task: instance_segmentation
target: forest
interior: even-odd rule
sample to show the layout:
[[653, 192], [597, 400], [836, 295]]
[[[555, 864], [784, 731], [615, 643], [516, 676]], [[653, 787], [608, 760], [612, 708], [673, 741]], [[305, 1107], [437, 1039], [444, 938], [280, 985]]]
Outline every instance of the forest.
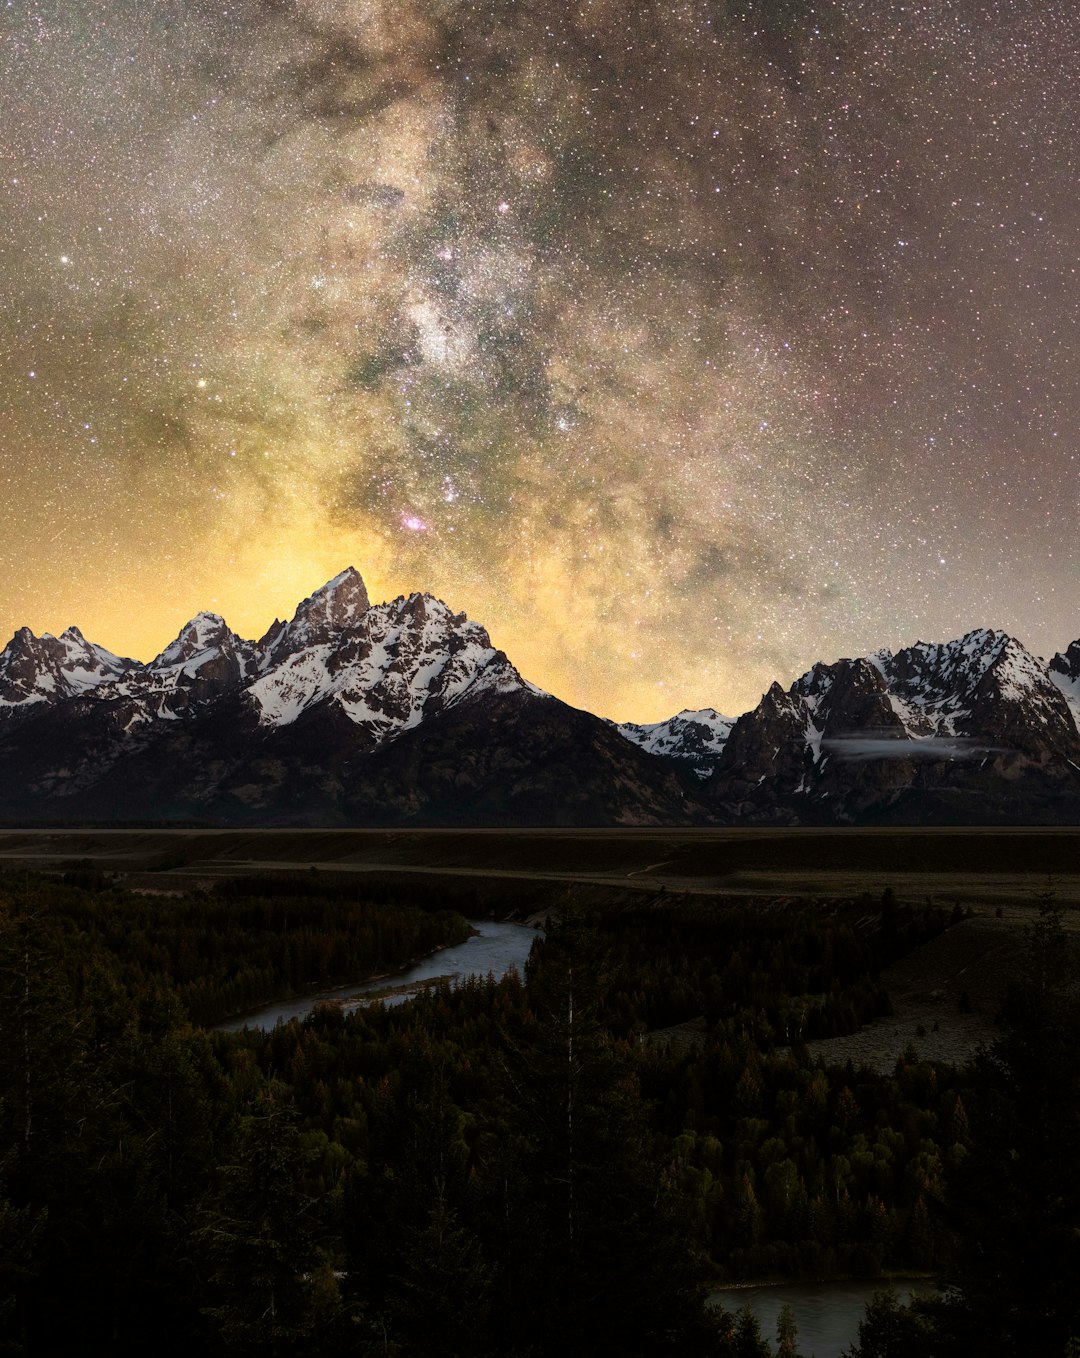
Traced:
[[[714, 907], [673, 895], [608, 912], [589, 909], [563, 889], [522, 974], [437, 987], [399, 1006], [374, 1003], [347, 1015], [331, 1004], [273, 1031], [212, 1032], [211, 1024], [262, 1002], [396, 969], [420, 954], [467, 937], [473, 900], [430, 886], [327, 885], [315, 879], [224, 881], [213, 891], [166, 897], [128, 893], [107, 876], [76, 868], [60, 877], [0, 877], [0, 1351], [35, 1355], [91, 1346], [113, 1353], [319, 1355], [695, 1355], [735, 1358], [799, 1353], [791, 1322], [769, 1343], [748, 1312], [732, 1314], [708, 1300], [720, 1281], [923, 1274], [941, 1280], [940, 1296], [911, 1310], [883, 1290], [868, 1309], [854, 1357], [1067, 1353], [1080, 1336], [1080, 1165], [1080, 1000], [1061, 910], [1048, 892], [1027, 935], [996, 1043], [961, 1069], [904, 1056], [889, 1075], [821, 1064], [806, 1046], [814, 1037], [845, 1033], [890, 1007], [881, 969], [956, 921], [956, 914], [894, 899]], [[676, 1044], [662, 1030], [704, 1015], [701, 1040]]]

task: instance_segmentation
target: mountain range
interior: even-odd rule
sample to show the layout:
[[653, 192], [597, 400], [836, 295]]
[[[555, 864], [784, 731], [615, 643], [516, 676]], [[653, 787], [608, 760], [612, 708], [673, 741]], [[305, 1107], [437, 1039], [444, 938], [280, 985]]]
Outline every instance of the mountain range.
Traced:
[[978, 629], [955, 641], [815, 665], [786, 690], [774, 683], [755, 708], [733, 721], [711, 709], [681, 712], [664, 723], [619, 725], [569, 706], [526, 680], [480, 626], [426, 593], [372, 605], [360, 575], [349, 567], [255, 641], [241, 639], [214, 613], [197, 614], [157, 658], [146, 664], [116, 656], [70, 628], [57, 638], [21, 628], [0, 655], [0, 820], [18, 824], [134, 822], [240, 825], [458, 825], [1074, 823], [1080, 818], [1080, 640], [1045, 663], [1004, 632]]

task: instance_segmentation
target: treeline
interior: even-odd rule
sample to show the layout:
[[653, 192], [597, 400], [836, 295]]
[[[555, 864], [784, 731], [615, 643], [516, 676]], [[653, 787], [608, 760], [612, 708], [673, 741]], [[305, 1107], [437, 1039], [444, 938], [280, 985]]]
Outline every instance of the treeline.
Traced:
[[[392, 971], [439, 947], [463, 942], [469, 935], [469, 926], [456, 910], [442, 907], [421, 884], [409, 898], [383, 888], [325, 887], [313, 880], [267, 881], [256, 878], [222, 883], [216, 891], [175, 897], [143, 896], [115, 889], [109, 878], [75, 869], [61, 883], [79, 890], [50, 898], [47, 884], [36, 883], [31, 908], [47, 908], [49, 928], [65, 935], [62, 945], [70, 961], [107, 954], [123, 988], [135, 997], [166, 981], [193, 1024], [209, 1025], [272, 1000]], [[77, 966], [72, 977], [77, 996], [82, 983]]]
[[761, 1048], [850, 1034], [872, 1019], [893, 1012], [888, 996], [878, 978], [883, 969], [964, 916], [931, 904], [917, 907], [898, 903], [891, 889], [878, 899], [778, 903], [765, 901], [733, 907], [670, 903], [660, 896], [648, 910], [625, 911], [601, 925], [609, 944], [608, 976], [615, 982], [605, 1008], [610, 1023], [621, 1031], [662, 1029], [702, 1015], [710, 1032], [723, 1029], [730, 1037], [746, 1031]]
[[[323, 930], [348, 932], [360, 903], [309, 896], [171, 900], [138, 900], [113, 891], [34, 882], [5, 897], [0, 920], [0, 1291], [0, 1335], [9, 1352], [50, 1353], [73, 1344], [123, 1353], [434, 1355], [694, 1355], [741, 1358], [768, 1353], [751, 1319], [704, 1305], [706, 1283], [721, 1276], [872, 1274], [887, 1268], [931, 1269], [957, 1284], [949, 1306], [911, 1313], [883, 1298], [870, 1316], [862, 1354], [949, 1358], [977, 1352], [1060, 1354], [1080, 1326], [1075, 1288], [1080, 1192], [1075, 1146], [1080, 1103], [1080, 1023], [1059, 916], [1048, 902], [998, 1047], [965, 1071], [905, 1059], [889, 1077], [813, 1063], [798, 1040], [782, 1053], [782, 1015], [800, 1012], [813, 986], [877, 986], [873, 968], [948, 921], [888, 902], [660, 920], [650, 911], [593, 925], [568, 904], [521, 976], [433, 990], [400, 1007], [371, 1006], [347, 1016], [331, 1005], [270, 1033], [209, 1034], [191, 1026], [153, 915], [170, 914], [222, 937], [191, 944], [191, 956], [238, 968], [264, 932], [279, 941], [309, 907]], [[683, 1051], [642, 1038], [655, 1019], [704, 1014], [710, 993], [718, 1000], [704, 1043]], [[680, 1007], [664, 1010], [661, 991], [672, 976], [684, 978]], [[361, 913], [387, 912], [383, 937], [407, 904], [388, 900]], [[798, 1352], [789, 1329], [780, 1351]]]

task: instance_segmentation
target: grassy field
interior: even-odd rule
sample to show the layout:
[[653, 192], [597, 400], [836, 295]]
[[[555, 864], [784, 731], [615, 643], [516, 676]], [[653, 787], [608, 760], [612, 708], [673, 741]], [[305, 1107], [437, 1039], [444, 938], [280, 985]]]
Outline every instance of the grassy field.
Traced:
[[181, 890], [225, 876], [322, 872], [334, 875], [393, 879], [415, 874], [469, 883], [486, 894], [549, 892], [552, 885], [574, 883], [624, 891], [669, 891], [724, 898], [809, 898], [875, 895], [890, 886], [901, 899], [939, 901], [977, 907], [1027, 905], [1050, 878], [1062, 905], [1080, 905], [1080, 829], [798, 829], [393, 831], [48, 829], [0, 831], [0, 866], [59, 872], [81, 864], [120, 874], [135, 889]]

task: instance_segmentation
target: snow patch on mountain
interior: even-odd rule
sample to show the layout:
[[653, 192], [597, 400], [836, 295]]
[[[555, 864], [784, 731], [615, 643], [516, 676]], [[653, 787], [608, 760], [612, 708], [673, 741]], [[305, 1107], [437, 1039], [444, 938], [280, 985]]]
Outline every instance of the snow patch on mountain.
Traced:
[[114, 682], [135, 667], [137, 662], [117, 656], [104, 648], [87, 641], [77, 627], [72, 626], [56, 637], [48, 632], [37, 638], [28, 626], [20, 629], [0, 654], [0, 710], [11, 712], [53, 704]]
[[280, 642], [277, 646], [278, 662], [246, 689], [258, 708], [260, 724], [271, 726], [289, 725], [311, 708], [332, 699], [352, 721], [368, 727], [377, 742], [419, 724], [426, 717], [452, 706], [467, 694], [541, 690], [524, 681], [503, 653], [492, 647], [486, 630], [429, 595], [413, 594], [375, 607], [368, 606], [352, 627], [335, 638], [282, 656]]
[[735, 720], [724, 716], [711, 708], [697, 710], [685, 709], [665, 721], [647, 724], [629, 723], [613, 724], [621, 735], [652, 755], [689, 762], [699, 777], [706, 778], [722, 752]]

